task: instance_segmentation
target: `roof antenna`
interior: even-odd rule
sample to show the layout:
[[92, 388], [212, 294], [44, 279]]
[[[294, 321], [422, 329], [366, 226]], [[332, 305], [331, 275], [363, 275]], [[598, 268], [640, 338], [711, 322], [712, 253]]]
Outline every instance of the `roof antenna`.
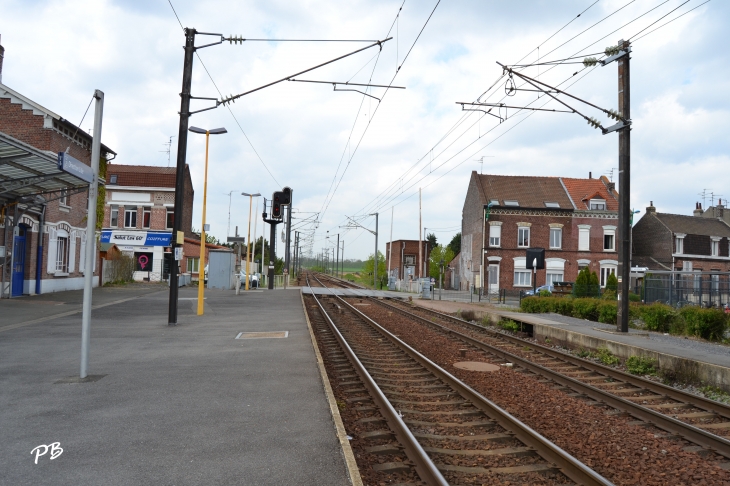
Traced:
[[170, 165], [170, 158], [172, 139], [176, 137], [174, 136], [170, 136], [168, 142], [162, 144], [167, 147], [166, 150], [160, 151], [162, 153], [166, 153], [168, 157], [168, 162], [167, 166], [169, 169]]

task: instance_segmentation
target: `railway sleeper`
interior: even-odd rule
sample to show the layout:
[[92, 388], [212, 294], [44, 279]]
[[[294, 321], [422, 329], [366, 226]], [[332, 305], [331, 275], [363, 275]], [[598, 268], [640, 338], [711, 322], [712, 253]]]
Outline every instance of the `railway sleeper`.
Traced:
[[524, 456], [536, 456], [537, 452], [533, 449], [529, 447], [511, 447], [498, 449], [484, 450], [462, 450], [446, 449], [431, 447], [423, 447], [424, 451], [432, 453], [451, 455], [472, 456], [489, 456], [508, 455], [521, 457]]
[[537, 473], [542, 473], [546, 474], [555, 472], [560, 470], [551, 464], [537, 464], [517, 466], [507, 467], [489, 468], [462, 466], [439, 464], [436, 465], [440, 471], [455, 472], [477, 475], [488, 474], [523, 474], [532, 472]]

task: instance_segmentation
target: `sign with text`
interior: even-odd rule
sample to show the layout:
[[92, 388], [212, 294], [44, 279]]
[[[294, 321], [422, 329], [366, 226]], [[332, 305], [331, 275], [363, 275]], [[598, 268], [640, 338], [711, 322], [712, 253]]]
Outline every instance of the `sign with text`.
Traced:
[[74, 158], [65, 152], [59, 152], [58, 155], [57, 164], [59, 169], [76, 177], [90, 183], [93, 181], [94, 177], [93, 171], [91, 167]]
[[113, 243], [118, 245], [133, 246], [158, 246], [167, 247], [171, 245], [172, 233], [168, 232], [129, 231], [128, 231], [102, 230], [100, 243]]

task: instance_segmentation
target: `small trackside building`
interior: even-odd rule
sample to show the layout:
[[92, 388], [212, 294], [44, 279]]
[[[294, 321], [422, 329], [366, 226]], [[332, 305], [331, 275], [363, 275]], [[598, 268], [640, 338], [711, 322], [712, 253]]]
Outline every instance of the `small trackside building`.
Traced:
[[526, 249], [531, 248], [545, 248], [546, 268], [536, 271], [537, 286], [559, 281], [575, 281], [580, 268], [588, 267], [599, 275], [600, 282], [603, 287], [609, 275], [616, 272], [618, 264], [617, 252], [618, 196], [614, 186], [606, 177], [582, 179], [578, 178], [481, 175], [473, 170], [462, 213], [462, 243], [459, 261], [459, 289], [467, 290], [474, 286], [487, 287], [491, 293], [503, 289], [515, 291], [533, 288], [532, 271], [526, 268]]
[[386, 268], [390, 270], [389, 276], [394, 278], [398, 281], [414, 281], [429, 274], [427, 266], [424, 274], [423, 261], [428, 259], [428, 241], [424, 240], [421, 241], [421, 252], [419, 252], [419, 240], [397, 240], [392, 242], [386, 242], [385, 254], [386, 260]]

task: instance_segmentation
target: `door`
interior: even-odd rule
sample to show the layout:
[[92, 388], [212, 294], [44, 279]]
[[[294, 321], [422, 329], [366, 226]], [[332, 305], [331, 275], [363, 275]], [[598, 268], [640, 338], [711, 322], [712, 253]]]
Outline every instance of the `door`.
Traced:
[[13, 252], [14, 256], [13, 261], [12, 284], [12, 296], [15, 297], [23, 295], [24, 286], [25, 268], [26, 242], [26, 228], [21, 225], [18, 229], [18, 234], [14, 238]]
[[489, 280], [488, 290], [489, 294], [497, 294], [499, 290], [499, 264], [490, 264], [488, 268], [488, 282]]

